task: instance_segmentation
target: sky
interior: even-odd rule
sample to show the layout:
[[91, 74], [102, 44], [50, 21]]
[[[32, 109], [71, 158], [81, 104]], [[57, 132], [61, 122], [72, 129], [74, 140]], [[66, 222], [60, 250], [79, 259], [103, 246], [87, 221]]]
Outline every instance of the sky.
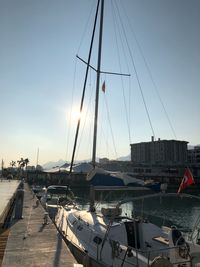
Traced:
[[[190, 146], [200, 144], [200, 122], [199, 118], [200, 104], [200, 55], [199, 51], [200, 43], [200, 0], [106, 0], [105, 3], [101, 71], [115, 72], [132, 75], [129, 77], [105, 74], [101, 74], [101, 86], [105, 79], [106, 90], [104, 94], [100, 89], [99, 100], [99, 113], [97, 147], [97, 157], [106, 157], [113, 159], [130, 154], [130, 144], [145, 141], [150, 141], [153, 134], [156, 139], [174, 139], [188, 141]], [[60, 159], [70, 161], [73, 147], [75, 132], [83, 85], [86, 66], [83, 62], [76, 58], [77, 53], [83, 60], [87, 61], [96, 5], [96, 0], [0, 0], [0, 108], [1, 120], [0, 143], [0, 157], [8, 168], [11, 161], [16, 161], [22, 158], [29, 158], [29, 165], [44, 164], [49, 161], [56, 161]], [[91, 68], [88, 77], [77, 150], [75, 160], [87, 160], [91, 158], [92, 150], [93, 121], [96, 73]], [[96, 31], [91, 63], [95, 69], [97, 64], [97, 52], [98, 30]]]

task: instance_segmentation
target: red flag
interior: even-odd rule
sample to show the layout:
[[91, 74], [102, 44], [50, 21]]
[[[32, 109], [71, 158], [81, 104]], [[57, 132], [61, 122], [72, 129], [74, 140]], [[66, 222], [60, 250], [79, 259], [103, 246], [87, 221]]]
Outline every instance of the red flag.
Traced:
[[105, 88], [106, 90], [105, 85], [105, 81], [104, 81], [102, 86], [102, 90], [105, 94]]
[[195, 184], [195, 182], [192, 174], [189, 168], [186, 168], [185, 173], [184, 171], [184, 176], [180, 185], [177, 193], [179, 193], [183, 190], [188, 186], [192, 184]]

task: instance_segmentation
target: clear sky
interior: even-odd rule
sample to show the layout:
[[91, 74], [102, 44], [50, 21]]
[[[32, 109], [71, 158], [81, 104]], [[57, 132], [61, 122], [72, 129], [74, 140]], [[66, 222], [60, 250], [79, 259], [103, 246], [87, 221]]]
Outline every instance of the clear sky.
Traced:
[[[186, 140], [191, 145], [200, 144], [200, 87], [200, 0], [105, 0], [105, 13], [102, 64], [102, 69], [106, 71], [130, 73], [132, 78], [121, 77], [102, 74], [101, 83], [106, 80], [106, 93], [100, 92], [97, 156], [113, 158], [130, 154], [130, 143], [149, 141], [152, 135], [152, 127], [156, 138]], [[76, 58], [76, 53], [86, 61], [87, 58], [96, 3], [94, 0], [0, 0], [0, 109], [1, 119], [0, 142], [0, 158], [4, 160], [6, 167], [12, 160], [17, 161], [22, 157], [30, 159], [30, 165], [36, 165], [37, 151], [39, 147], [39, 164], [43, 164], [49, 161], [70, 160], [74, 138], [76, 111], [80, 101], [84, 77], [85, 65]], [[90, 70], [83, 117], [84, 132], [81, 128], [76, 159], [90, 159], [91, 155], [92, 133], [93, 127], [92, 120], [95, 84], [95, 72]], [[150, 125], [141, 94], [141, 89], [151, 122]], [[133, 66], [134, 61], [141, 88], [138, 85]], [[96, 55], [90, 63], [96, 68]], [[119, 20], [118, 9], [121, 15]]]

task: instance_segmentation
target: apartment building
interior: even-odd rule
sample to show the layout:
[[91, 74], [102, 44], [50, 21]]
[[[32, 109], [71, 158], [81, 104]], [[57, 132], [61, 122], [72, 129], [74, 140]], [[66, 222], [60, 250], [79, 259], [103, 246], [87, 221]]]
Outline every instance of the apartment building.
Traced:
[[186, 141], [172, 140], [160, 140], [162, 139], [155, 140], [152, 136], [152, 140], [149, 142], [144, 142], [131, 144], [131, 159], [132, 163], [139, 164], [150, 164], [171, 165], [183, 165], [187, 163], [187, 146], [188, 142]]

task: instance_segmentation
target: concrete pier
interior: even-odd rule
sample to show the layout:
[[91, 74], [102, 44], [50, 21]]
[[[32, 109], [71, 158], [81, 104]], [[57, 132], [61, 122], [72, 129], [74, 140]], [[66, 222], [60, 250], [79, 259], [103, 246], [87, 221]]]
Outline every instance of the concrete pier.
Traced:
[[25, 183], [24, 190], [24, 197], [22, 217], [21, 219], [17, 218], [18, 219], [14, 218], [11, 225], [5, 250], [2, 265], [2, 267], [28, 267], [32, 266], [37, 267], [44, 267], [48, 266], [57, 267], [74, 267], [77, 263], [66, 245], [57, 231], [54, 225], [48, 216], [46, 216], [45, 211], [42, 207], [38, 202], [36, 197], [31, 191], [28, 185]]
[[0, 198], [1, 196], [0, 205], [0, 228], [4, 224], [6, 217], [14, 200], [16, 193], [18, 187], [20, 183], [20, 181], [14, 180], [9, 180], [11, 181], [1, 179], [0, 182]]

